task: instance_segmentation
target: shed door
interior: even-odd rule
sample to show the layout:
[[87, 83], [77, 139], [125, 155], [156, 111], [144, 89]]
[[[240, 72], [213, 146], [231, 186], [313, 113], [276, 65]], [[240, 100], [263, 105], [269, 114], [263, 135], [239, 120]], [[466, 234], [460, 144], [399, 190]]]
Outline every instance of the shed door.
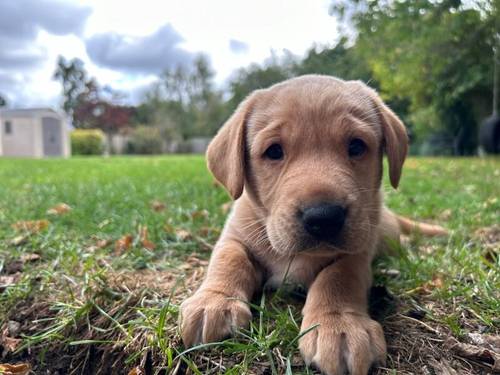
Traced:
[[43, 143], [43, 150], [44, 156], [61, 156], [63, 152], [62, 151], [61, 122], [59, 120], [49, 117], [42, 117]]

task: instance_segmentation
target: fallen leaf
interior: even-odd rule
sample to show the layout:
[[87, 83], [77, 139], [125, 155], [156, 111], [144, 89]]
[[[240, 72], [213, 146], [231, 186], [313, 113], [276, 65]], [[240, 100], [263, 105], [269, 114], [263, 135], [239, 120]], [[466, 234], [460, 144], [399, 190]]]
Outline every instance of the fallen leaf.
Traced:
[[459, 342], [455, 340], [449, 340], [447, 344], [454, 353], [462, 357], [470, 359], [488, 363], [492, 365], [492, 370], [495, 372], [500, 371], [500, 353], [488, 348], [483, 347]]
[[30, 235], [23, 234], [25, 235], [19, 235], [13, 238], [10, 242], [11, 245], [18, 246], [24, 243], [28, 240], [29, 236]]
[[500, 353], [500, 335], [494, 335], [475, 333], [468, 333], [467, 335], [472, 344], [483, 346], [491, 349], [495, 351]]
[[160, 212], [166, 209], [166, 204], [158, 200], [154, 200], [150, 202], [150, 206], [152, 210], [156, 212]]
[[14, 337], [18, 336], [21, 326], [22, 325], [18, 322], [13, 320], [9, 320], [7, 323], [6, 327], [7, 329], [6, 334], [8, 334], [10, 336]]
[[47, 228], [49, 224], [49, 220], [34, 220], [32, 221], [19, 221], [13, 224], [12, 227], [17, 230], [20, 231], [24, 231], [28, 232], [32, 234], [39, 232]]
[[176, 229], [175, 232], [176, 235], [178, 239], [179, 239], [182, 241], [186, 241], [192, 238], [192, 234], [188, 231], [184, 229]]
[[192, 211], [190, 215], [193, 220], [200, 219], [204, 219], [208, 218], [209, 214], [210, 213], [206, 210], [199, 210], [195, 211]]
[[201, 236], [206, 237], [210, 235], [216, 235], [216, 236], [220, 235], [220, 230], [219, 228], [204, 226], [199, 229], [198, 234]]
[[4, 291], [7, 287], [14, 285], [17, 281], [19, 277], [19, 274], [15, 274], [13, 275], [0, 275], [0, 292]]
[[231, 210], [233, 203], [234, 202], [230, 201], [225, 203], [220, 206], [221, 212], [224, 214], [226, 214]]
[[20, 259], [22, 261], [20, 262], [26, 263], [36, 261], [40, 259], [42, 257], [38, 254], [34, 253], [25, 253], [27, 254], [23, 254]]
[[102, 249], [108, 246], [111, 242], [109, 239], [98, 239], [95, 245], [93, 245], [89, 246], [86, 250], [88, 252], [94, 252], [97, 250]]
[[134, 368], [127, 374], [130, 375], [143, 375], [145, 374], [144, 370], [140, 367], [139, 366]]
[[70, 211], [71, 211], [72, 208], [68, 205], [64, 203], [60, 203], [53, 207], [49, 209], [48, 209], [46, 213], [49, 215], [62, 215]]
[[115, 246], [114, 250], [116, 255], [120, 255], [125, 251], [129, 249], [131, 245], [133, 240], [133, 236], [129, 234], [128, 234], [126, 235], [125, 235], [115, 242]]
[[[5, 336], [6, 337], [2, 337], [2, 339], [0, 341], [1, 342], [3, 347], [9, 352], [15, 352], [19, 346], [22, 341], [21, 339], [18, 339]], [[1, 371], [0, 373], [1, 375]]]
[[31, 368], [30, 364], [26, 363], [20, 363], [15, 365], [11, 364], [0, 364], [0, 374], [5, 375], [26, 375], [31, 372]]
[[439, 276], [434, 276], [432, 280], [426, 282], [422, 285], [410, 291], [411, 292], [416, 292], [424, 294], [431, 294], [433, 290], [443, 288], [444, 284], [442, 278]]
[[139, 238], [143, 247], [149, 250], [154, 250], [156, 246], [155, 244], [148, 239], [148, 230], [147, 226], [140, 226], [139, 229]]

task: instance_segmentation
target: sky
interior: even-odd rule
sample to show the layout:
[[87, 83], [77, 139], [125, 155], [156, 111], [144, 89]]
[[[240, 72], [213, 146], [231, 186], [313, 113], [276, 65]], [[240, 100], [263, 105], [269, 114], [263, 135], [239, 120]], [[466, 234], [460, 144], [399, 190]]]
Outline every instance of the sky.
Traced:
[[337, 29], [335, 18], [327, 14], [331, 0], [255, 0], [251, 1], [233, 0], [142, 0], [138, 1], [92, 0], [0, 0], [0, 95], [6, 98], [10, 107], [58, 106], [61, 102], [61, 84], [52, 78], [59, 54], [68, 59], [76, 57], [82, 60], [90, 76], [94, 76], [101, 85], [106, 85], [125, 94], [127, 103], [136, 104], [163, 70], [180, 65], [189, 66], [197, 54], [202, 53], [207, 56], [216, 75], [215, 81], [222, 89], [237, 69], [253, 63], [261, 63], [273, 53], [280, 57], [286, 51], [301, 57], [313, 45], [331, 45], [336, 41]]

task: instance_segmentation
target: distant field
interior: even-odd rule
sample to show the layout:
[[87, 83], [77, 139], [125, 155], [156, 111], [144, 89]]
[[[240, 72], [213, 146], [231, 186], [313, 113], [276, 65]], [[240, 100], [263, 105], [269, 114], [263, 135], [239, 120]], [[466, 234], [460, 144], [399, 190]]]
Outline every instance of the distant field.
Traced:
[[[303, 365], [297, 349], [300, 321], [301, 297], [283, 290], [275, 294], [265, 294], [255, 300], [253, 325], [236, 338], [214, 346], [184, 353], [177, 330], [178, 304], [200, 284], [210, 253], [226, 217], [228, 197], [206, 171], [204, 159], [198, 156], [75, 158], [68, 160], [0, 160], [0, 363], [27, 363], [39, 374], [147, 373], [301, 374], [316, 373]], [[492, 372], [495, 354], [481, 356], [467, 353], [465, 343], [485, 349], [484, 342], [500, 334], [500, 159], [428, 159], [412, 158], [407, 161], [399, 191], [392, 191], [385, 181], [386, 200], [391, 208], [407, 216], [441, 224], [452, 230], [449, 239], [408, 238], [396, 256], [376, 259], [372, 313], [384, 325], [389, 351], [387, 368], [376, 370], [377, 374], [443, 373], [474, 374]]]

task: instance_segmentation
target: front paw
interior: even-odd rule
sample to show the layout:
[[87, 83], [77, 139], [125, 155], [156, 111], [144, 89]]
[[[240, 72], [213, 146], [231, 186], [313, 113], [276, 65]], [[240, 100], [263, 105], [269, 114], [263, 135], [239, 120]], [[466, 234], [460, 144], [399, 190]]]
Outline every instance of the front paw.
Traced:
[[232, 334], [236, 328], [247, 326], [251, 318], [251, 312], [249, 306], [245, 302], [230, 297], [220, 292], [203, 290], [199, 290], [194, 295], [183, 302], [180, 307], [181, 313], [181, 333], [183, 342], [186, 347], [190, 347], [199, 344], [217, 341], [226, 338]]
[[366, 375], [372, 366], [385, 364], [386, 352], [386, 345], [382, 328], [379, 323], [373, 320], [367, 315], [355, 313], [334, 313], [321, 315], [311, 314], [304, 316], [301, 329], [304, 331], [313, 326], [318, 325], [300, 339], [299, 347], [303, 357], [307, 364], [312, 364], [325, 374], [332, 375]]

